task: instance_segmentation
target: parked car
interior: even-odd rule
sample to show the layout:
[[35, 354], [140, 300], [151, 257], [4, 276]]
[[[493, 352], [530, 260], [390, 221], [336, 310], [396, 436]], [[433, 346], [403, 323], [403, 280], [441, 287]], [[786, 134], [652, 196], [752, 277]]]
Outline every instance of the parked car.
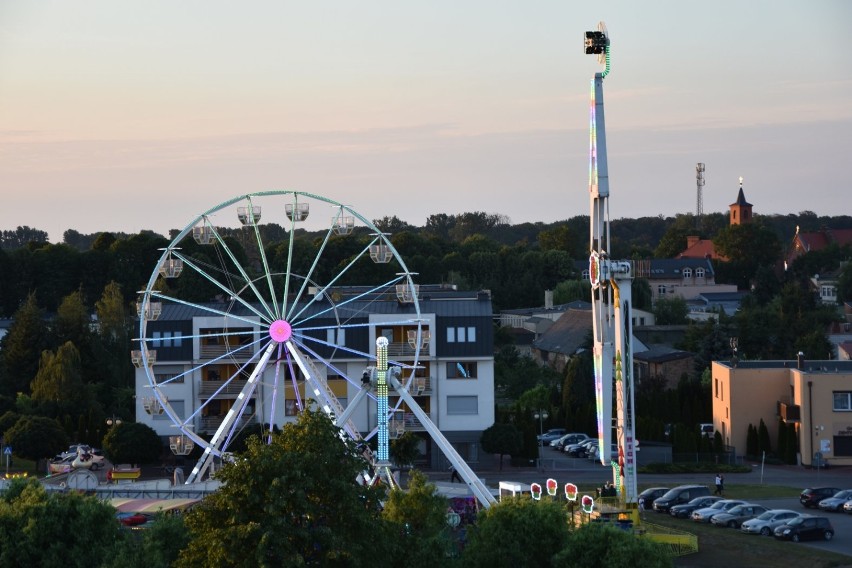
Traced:
[[740, 528], [742, 532], [749, 534], [759, 534], [765, 536], [771, 536], [776, 527], [786, 523], [800, 515], [800, 513], [791, 510], [783, 509], [773, 509], [765, 512], [753, 519], [743, 522]]
[[551, 448], [562, 450], [566, 444], [573, 444], [581, 442], [585, 440], [589, 439], [589, 436], [583, 433], [568, 433], [550, 443]]
[[665, 494], [654, 501], [653, 508], [659, 513], [669, 513], [671, 506], [687, 503], [697, 497], [710, 495], [710, 491], [707, 486], [699, 485], [682, 485], [673, 488]]
[[667, 487], [653, 487], [644, 490], [639, 494], [637, 499], [640, 509], [647, 510], [651, 510], [653, 506], [653, 502], [671, 489]]
[[734, 507], [725, 512], [719, 513], [711, 517], [710, 521], [714, 526], [733, 528], [739, 528], [743, 522], [753, 519], [768, 510], [765, 506], [746, 503]]
[[697, 522], [709, 523], [713, 516], [720, 513], [726, 512], [734, 507], [745, 503], [746, 501], [730, 499], [723, 499], [704, 509], [699, 509], [693, 512], [690, 518], [694, 521]]
[[707, 496], [697, 497], [684, 504], [676, 505], [670, 508], [670, 514], [675, 517], [685, 519], [689, 518], [694, 511], [702, 508], [706, 508], [712, 506], [716, 502], [723, 499], [723, 497], [710, 495], [712, 496]]
[[567, 445], [564, 447], [564, 451], [570, 456], [575, 457], [585, 457], [588, 447], [593, 444], [597, 444], [598, 440], [595, 438], [590, 438], [579, 443]]
[[840, 488], [832, 487], [817, 487], [815, 488], [807, 488], [802, 491], [800, 495], [800, 503], [806, 508], [817, 508], [820, 501], [823, 499], [831, 497], [841, 490]]
[[802, 515], [774, 529], [774, 537], [783, 540], [791, 540], [796, 543], [802, 540], [831, 540], [834, 535], [834, 529], [830, 521], [827, 517], [821, 517], [810, 515]]
[[846, 502], [843, 506], [843, 510], [847, 513], [852, 514], [852, 500]]
[[537, 437], [539, 445], [544, 446], [548, 446], [550, 442], [559, 438], [567, 433], [567, 429], [563, 428], [552, 428]]
[[826, 511], [839, 512], [846, 502], [852, 500], [852, 490], [846, 490], [842, 490], [834, 494], [833, 496], [820, 500], [818, 504], [819, 509]]

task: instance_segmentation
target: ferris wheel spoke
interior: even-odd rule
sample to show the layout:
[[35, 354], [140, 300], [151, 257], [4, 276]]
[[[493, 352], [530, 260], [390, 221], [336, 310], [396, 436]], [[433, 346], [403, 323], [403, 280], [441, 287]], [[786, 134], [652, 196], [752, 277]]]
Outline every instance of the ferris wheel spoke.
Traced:
[[328, 284], [305, 305], [300, 312], [290, 319], [295, 323], [301, 325], [310, 320], [325, 315], [331, 311], [336, 310], [353, 302], [355, 302], [369, 295], [388, 288], [394, 285], [402, 279], [402, 275], [397, 277], [346, 300], [335, 304], [330, 307], [320, 311], [299, 321], [298, 318], [305, 310], [319, 298], [323, 296], [328, 289], [332, 286], [332, 282]]
[[264, 314], [258, 310], [248, 302], [226, 286], [225, 286], [210, 276], [188, 258], [186, 256], [179, 253], [174, 253], [174, 256], [183, 261], [184, 265], [188, 266], [203, 276], [233, 299], [258, 316], [262, 321], [271, 322], [267, 315]]
[[360, 259], [366, 254], [369, 253], [370, 247], [379, 239], [377, 238], [373, 240], [344, 267], [337, 276], [324, 286], [320, 293], [316, 295], [294, 316], [290, 319], [295, 322], [300, 315], [319, 298], [341, 278], [345, 275], [348, 270]]
[[[296, 296], [292, 305], [293, 310], [297, 306], [303, 295], [306, 287], [310, 281], [317, 266], [323, 254], [324, 250], [334, 231], [334, 225], [339, 216], [342, 211], [342, 207], [336, 217], [332, 219], [332, 224], [327, 231], [314, 259], [312, 264], [303, 280], [302, 284]], [[290, 258], [288, 258], [288, 267], [293, 266], [291, 265], [292, 251], [292, 236], [294, 231], [291, 230]], [[287, 313], [287, 318], [292, 318], [292, 312], [288, 313], [285, 308], [282, 312]], [[288, 269], [288, 275], [291, 273]]]
[[[251, 219], [251, 224], [253, 228], [258, 248], [265, 274], [271, 300], [273, 303], [273, 313], [275, 318], [280, 316], [275, 292], [272, 280], [272, 275], [270, 271], [265, 251], [256, 218], [252, 214]], [[252, 206], [251, 196], [247, 196], [247, 201], [250, 207]]]
[[269, 410], [269, 435], [267, 443], [271, 444], [272, 440], [273, 424], [277, 400], [279, 384], [281, 361], [283, 345], [278, 343], [278, 347], [276, 357], [274, 378], [273, 385], [273, 390]]
[[233, 424], [238, 421], [250, 399], [273, 351], [277, 344], [270, 341], [257, 364], [237, 397], [236, 402], [227, 412], [225, 418], [215, 432], [204, 451], [202, 456], [186, 481], [192, 482], [209, 467], [213, 450], [221, 451], [221, 445], [227, 434], [232, 431]]
[[[205, 214], [204, 219], [204, 225], [210, 228], [219, 245], [225, 252], [238, 271], [242, 278], [250, 288], [259, 302], [266, 311], [269, 317], [269, 321], [273, 320], [275, 316], [274, 310], [270, 308], [263, 296], [256, 287], [253, 281], [246, 272], [242, 265], [236, 258], [233, 252], [213, 225], [209, 222], [209, 218]], [[236, 294], [230, 294], [231, 297]]]
[[[244, 317], [217, 309], [207, 305], [184, 301], [174, 297], [168, 296], [156, 291], [151, 291], [150, 297], [168, 301], [170, 303], [180, 304], [203, 311], [230, 319], [243, 322], [252, 325], [258, 325], [257, 321]], [[267, 323], [270, 323], [270, 320], [258, 313], [262, 320]]]
[[292, 359], [288, 350], [285, 350], [284, 353], [290, 375], [297, 407], [300, 411], [304, 409], [303, 402], [300, 392], [299, 385], [298, 376], [294, 367]]

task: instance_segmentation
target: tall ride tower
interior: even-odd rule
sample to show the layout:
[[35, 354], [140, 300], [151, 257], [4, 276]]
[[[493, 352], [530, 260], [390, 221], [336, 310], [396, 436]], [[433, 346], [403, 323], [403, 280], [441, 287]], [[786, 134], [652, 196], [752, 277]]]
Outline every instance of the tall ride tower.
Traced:
[[[601, 464], [612, 466], [615, 486], [626, 503], [636, 503], [638, 499], [635, 442], [635, 426], [631, 311], [633, 264], [630, 260], [610, 260], [609, 197], [609, 184], [604, 113], [603, 80], [610, 72], [610, 39], [602, 21], [596, 31], [585, 31], [585, 53], [597, 55], [605, 70], [595, 74], [592, 81], [590, 115], [590, 168], [589, 172], [590, 212], [590, 257], [589, 272], [592, 289], [594, 352], [594, 374], [597, 410], [597, 422]], [[611, 450], [613, 424], [612, 419], [614, 393], [616, 416], [614, 425], [617, 448], [617, 456]]]

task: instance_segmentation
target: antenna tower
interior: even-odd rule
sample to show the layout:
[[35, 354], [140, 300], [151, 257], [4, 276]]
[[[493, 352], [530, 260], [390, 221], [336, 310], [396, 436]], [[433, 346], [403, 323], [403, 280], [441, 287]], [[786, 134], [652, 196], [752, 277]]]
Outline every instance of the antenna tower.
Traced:
[[699, 228], [701, 218], [703, 214], [703, 204], [702, 189], [705, 184], [704, 175], [705, 167], [705, 163], [697, 163], [696, 168], [697, 199], [696, 212], [696, 228]]

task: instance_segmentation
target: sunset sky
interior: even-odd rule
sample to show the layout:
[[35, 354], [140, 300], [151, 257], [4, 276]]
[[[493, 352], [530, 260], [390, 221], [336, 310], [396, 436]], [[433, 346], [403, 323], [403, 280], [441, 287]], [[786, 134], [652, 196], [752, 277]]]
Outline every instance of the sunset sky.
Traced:
[[725, 211], [736, 198], [739, 175], [756, 214], [815, 212], [822, 215], [848, 214], [852, 146], [852, 2], [837, 0], [592, 2], [540, 1], [410, 1], [226, 2], [218, 0], [80, 1], [12, 0], [0, 2], [0, 230], [26, 225], [48, 231], [52, 242], [60, 242], [66, 228], [84, 232], [182, 229], [199, 213], [240, 194], [275, 189], [301, 190], [350, 204], [367, 219], [393, 215], [420, 226], [430, 214], [482, 211], [507, 215], [513, 222], [554, 221], [588, 213], [588, 83], [599, 65], [582, 51], [582, 33], [605, 20], [612, 39], [613, 69], [605, 84], [612, 218], [695, 212], [696, 204], [695, 163], [706, 162], [704, 212]]

